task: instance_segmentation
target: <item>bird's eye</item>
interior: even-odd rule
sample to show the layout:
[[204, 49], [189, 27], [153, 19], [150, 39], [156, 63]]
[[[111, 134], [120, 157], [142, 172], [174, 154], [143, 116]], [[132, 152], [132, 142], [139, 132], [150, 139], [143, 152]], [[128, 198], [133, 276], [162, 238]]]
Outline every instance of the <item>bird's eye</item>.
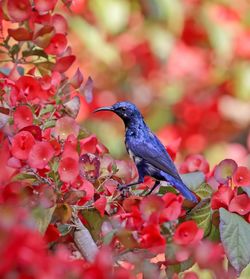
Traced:
[[125, 107], [121, 107], [122, 112], [123, 111], [126, 111], [126, 108]]

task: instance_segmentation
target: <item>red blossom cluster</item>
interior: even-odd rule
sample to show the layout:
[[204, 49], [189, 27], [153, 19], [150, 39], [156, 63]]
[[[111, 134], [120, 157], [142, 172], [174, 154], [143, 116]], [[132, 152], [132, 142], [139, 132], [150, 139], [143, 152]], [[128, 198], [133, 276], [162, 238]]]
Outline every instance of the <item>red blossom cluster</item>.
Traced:
[[214, 174], [215, 180], [219, 183], [218, 190], [213, 194], [211, 202], [211, 206], [214, 210], [218, 209], [222, 207], [230, 211], [238, 214], [244, 216], [245, 220], [250, 222], [250, 198], [247, 193], [238, 192], [238, 188], [242, 186], [250, 186], [250, 170], [246, 167], [242, 166], [238, 166], [234, 160], [230, 159], [225, 159], [216, 166], [214, 170]]
[[[223, 261], [226, 255], [234, 268], [239, 274], [248, 262], [242, 262], [237, 266], [232, 256], [224, 227], [227, 222], [226, 214], [232, 214], [237, 223], [243, 222], [246, 231], [250, 221], [250, 201], [249, 196], [250, 172], [248, 168], [238, 165], [232, 160], [224, 160], [211, 171], [208, 163], [202, 155], [189, 155], [180, 167], [180, 172], [191, 181], [185, 182], [199, 198], [199, 204], [190, 204], [169, 185], [161, 185], [157, 194], [144, 197], [144, 193], [153, 183], [148, 177], [144, 183], [124, 196], [117, 189], [118, 185], [134, 181], [138, 177], [132, 161], [116, 160], [109, 155], [108, 149], [94, 135], [90, 135], [76, 120], [80, 107], [80, 100], [83, 94], [88, 102], [92, 99], [92, 79], [88, 78], [86, 83], [79, 68], [70, 76], [66, 73], [75, 59], [67, 40], [67, 21], [63, 16], [53, 12], [58, 1], [28, 1], [5, 0], [0, 2], [1, 8], [0, 21], [1, 21], [3, 41], [0, 45], [4, 65], [0, 69], [0, 238], [0, 278], [93, 278], [114, 279], [137, 278], [142, 275], [148, 278], [160, 278], [166, 275], [172, 278], [179, 278], [179, 273], [185, 272], [182, 278], [198, 278], [196, 273], [192, 271], [184, 272], [196, 263], [202, 269], [208, 269], [219, 278], [228, 278], [235, 275], [231, 269], [226, 270]], [[147, 42], [137, 45], [130, 45], [129, 49], [124, 49], [124, 55], [134, 56], [142, 69], [142, 77], [149, 77], [152, 68], [160, 67], [151, 54]], [[180, 143], [178, 139], [169, 149], [174, 158]], [[85, 243], [80, 240], [85, 228], [91, 243]], [[197, 79], [197, 72], [190, 73], [184, 66], [183, 73]], [[200, 70], [207, 70], [199, 59], [196, 64]], [[197, 39], [203, 36], [202, 32], [196, 30]], [[64, 5], [70, 7], [71, 1], [63, 1]], [[244, 250], [238, 256], [241, 260]], [[186, 56], [193, 56], [193, 51]]]

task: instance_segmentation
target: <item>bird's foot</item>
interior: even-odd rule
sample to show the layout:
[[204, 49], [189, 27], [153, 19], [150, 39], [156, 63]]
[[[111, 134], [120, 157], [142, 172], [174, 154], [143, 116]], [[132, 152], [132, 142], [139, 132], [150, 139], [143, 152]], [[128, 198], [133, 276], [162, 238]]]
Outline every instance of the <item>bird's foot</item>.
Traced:
[[117, 190], [120, 191], [121, 195], [121, 197], [125, 198], [126, 196], [127, 198], [129, 191], [130, 193], [129, 188], [130, 187], [126, 187], [128, 186], [123, 184], [118, 184], [117, 186]]

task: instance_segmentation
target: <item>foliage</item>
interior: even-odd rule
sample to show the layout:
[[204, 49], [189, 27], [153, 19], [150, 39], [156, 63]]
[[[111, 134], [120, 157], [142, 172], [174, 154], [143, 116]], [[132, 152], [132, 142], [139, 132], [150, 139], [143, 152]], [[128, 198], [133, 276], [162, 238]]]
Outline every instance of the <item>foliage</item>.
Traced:
[[[249, 262], [249, 252], [246, 248], [248, 243], [250, 222], [250, 199], [249, 194], [250, 170], [231, 159], [225, 159], [213, 168], [201, 154], [192, 154], [184, 160], [179, 169], [187, 183], [200, 200], [198, 204], [189, 203], [171, 187], [162, 184], [157, 194], [145, 196], [145, 192], [153, 183], [148, 177], [144, 183], [133, 189], [124, 197], [117, 189], [118, 185], [134, 181], [137, 176], [133, 162], [113, 159], [107, 149], [96, 136], [89, 133], [75, 120], [79, 113], [81, 100], [85, 97], [88, 103], [92, 100], [93, 81], [90, 77], [85, 81], [79, 68], [70, 76], [70, 70], [75, 59], [68, 42], [67, 21], [64, 16], [54, 11], [58, 1], [37, 0], [31, 1], [3, 0], [1, 4], [1, 31], [2, 41], [0, 45], [1, 64], [0, 73], [0, 159], [0, 230], [0, 255], [2, 260], [0, 264], [0, 278], [138, 278], [142, 276], [148, 278], [197, 278], [195, 271], [185, 271], [196, 264], [202, 269], [207, 269], [218, 278], [233, 278], [243, 270]], [[159, 71], [158, 63], [150, 54], [148, 43], [132, 46], [135, 57], [142, 57], [141, 73], [144, 78], [150, 76], [152, 68]], [[207, 74], [204, 53], [199, 54], [198, 69], [171, 68], [173, 78], [186, 76], [194, 80], [202, 78], [202, 74]], [[115, 28], [107, 23], [106, 28], [115, 34], [128, 23], [120, 22]], [[76, 6], [70, 1], [63, 1], [63, 11], [71, 7], [75, 12]], [[117, 11], [127, 11], [126, 1], [118, 1]], [[167, 147], [174, 159], [178, 150], [177, 145]], [[160, 10], [148, 15], [161, 21], [162, 14]], [[184, 55], [195, 55], [186, 51], [186, 46], [178, 44], [179, 51], [184, 51]], [[229, 261], [229, 268], [224, 267], [225, 256]], [[93, 1], [91, 5], [103, 5], [101, 1]], [[87, 232], [89, 237], [82, 239], [80, 235]], [[171, 6], [169, 1], [163, 1], [167, 8]], [[132, 55], [125, 48], [124, 55]], [[247, 53], [239, 49], [240, 56]], [[170, 64], [180, 56], [179, 52]], [[222, 51], [219, 44], [218, 53]], [[179, 9], [178, 3], [174, 8]]]

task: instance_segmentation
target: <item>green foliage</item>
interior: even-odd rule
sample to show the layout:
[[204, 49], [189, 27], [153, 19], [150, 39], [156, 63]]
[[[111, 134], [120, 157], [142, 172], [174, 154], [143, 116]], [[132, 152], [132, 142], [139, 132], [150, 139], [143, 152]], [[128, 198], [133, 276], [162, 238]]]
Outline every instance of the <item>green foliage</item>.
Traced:
[[38, 229], [41, 234], [44, 234], [47, 228], [50, 223], [54, 212], [56, 207], [56, 205], [52, 206], [54, 207], [49, 208], [37, 207], [32, 210], [32, 214]]
[[237, 272], [238, 276], [244, 268], [249, 264], [250, 260], [250, 251], [249, 247], [250, 243], [250, 224], [245, 221], [242, 217], [236, 214], [232, 213], [228, 211], [223, 208], [220, 208], [220, 230], [221, 240], [225, 249], [225, 251], [230, 262]]

